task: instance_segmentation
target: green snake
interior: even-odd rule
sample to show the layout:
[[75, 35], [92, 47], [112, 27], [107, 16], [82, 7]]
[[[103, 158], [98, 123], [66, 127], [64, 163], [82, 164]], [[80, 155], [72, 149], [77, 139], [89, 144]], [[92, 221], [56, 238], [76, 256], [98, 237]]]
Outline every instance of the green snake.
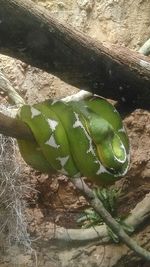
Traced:
[[19, 119], [26, 123], [31, 130], [35, 138], [35, 142], [23, 140], [18, 140], [19, 148], [22, 156], [26, 162], [34, 168], [42, 172], [51, 173], [59, 172], [73, 178], [84, 176], [98, 184], [106, 184], [114, 182], [122, 176], [126, 174], [129, 166], [129, 142], [128, 137], [120, 116], [115, 107], [106, 100], [97, 96], [90, 96], [83, 100], [66, 102], [61, 100], [49, 100], [32, 105], [23, 105], [18, 115]]

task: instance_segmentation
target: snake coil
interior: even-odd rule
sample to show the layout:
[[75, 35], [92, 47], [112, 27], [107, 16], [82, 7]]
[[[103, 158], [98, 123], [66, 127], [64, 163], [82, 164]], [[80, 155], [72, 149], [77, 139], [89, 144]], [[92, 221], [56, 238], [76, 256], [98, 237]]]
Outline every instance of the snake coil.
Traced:
[[57, 171], [73, 178], [85, 176], [99, 184], [105, 184], [113, 182], [121, 177], [127, 172], [129, 164], [129, 144], [128, 137], [119, 114], [118, 113], [114, 106], [104, 99], [96, 96], [89, 97], [84, 100], [65, 102], [61, 100], [48, 100], [44, 102], [32, 105], [24, 105], [21, 109], [18, 115], [19, 119], [26, 123], [30, 128], [35, 138], [35, 142], [32, 142], [24, 140], [18, 140], [18, 142], [21, 154], [25, 161], [34, 168], [43, 172], [51, 173]]

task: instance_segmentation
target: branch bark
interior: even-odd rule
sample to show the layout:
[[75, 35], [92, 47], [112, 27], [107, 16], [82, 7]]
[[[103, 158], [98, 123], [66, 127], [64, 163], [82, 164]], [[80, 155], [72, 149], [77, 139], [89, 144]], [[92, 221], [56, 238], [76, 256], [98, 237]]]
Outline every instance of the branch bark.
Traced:
[[33, 141], [35, 140], [33, 136], [31, 131], [27, 125], [21, 121], [20, 120], [9, 117], [0, 112], [0, 134], [4, 134], [4, 135], [12, 137], [18, 139], [23, 139]]
[[0, 9], [0, 34], [1, 38], [0, 43], [0, 52], [17, 58], [27, 63], [40, 68], [57, 76], [66, 82], [75, 86], [103, 96], [108, 98], [112, 98], [118, 100], [120, 104], [132, 109], [139, 107], [149, 109], [150, 97], [150, 60], [139, 53], [133, 52], [126, 48], [113, 46], [107, 47], [76, 30], [72, 29], [65, 25], [61, 24], [50, 16], [47, 10], [38, 7], [32, 2], [28, 0], [1, 0]]

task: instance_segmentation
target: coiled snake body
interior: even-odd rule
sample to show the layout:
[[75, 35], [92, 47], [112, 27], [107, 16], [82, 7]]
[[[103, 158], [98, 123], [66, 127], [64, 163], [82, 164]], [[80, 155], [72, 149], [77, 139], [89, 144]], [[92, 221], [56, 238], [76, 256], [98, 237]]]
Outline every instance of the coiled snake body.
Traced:
[[18, 116], [23, 121], [29, 126], [35, 138], [35, 142], [33, 142], [22, 140], [18, 140], [20, 151], [25, 161], [34, 168], [43, 172], [55, 172], [57, 171], [73, 178], [78, 177], [85, 176], [99, 184], [105, 184], [113, 182], [122, 176], [127, 172], [129, 164], [129, 143], [127, 135], [120, 116], [117, 111], [109, 102], [102, 98], [95, 96], [89, 97], [84, 100], [65, 102], [60, 100], [56, 101], [48, 100], [44, 102], [32, 105], [33, 106], [26, 105], [22, 107]]

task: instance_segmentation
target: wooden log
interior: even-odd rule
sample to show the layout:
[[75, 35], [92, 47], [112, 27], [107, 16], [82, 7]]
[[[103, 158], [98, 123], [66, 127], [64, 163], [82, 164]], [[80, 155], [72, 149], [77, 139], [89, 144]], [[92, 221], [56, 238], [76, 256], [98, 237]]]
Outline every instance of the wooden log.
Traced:
[[150, 62], [149, 58], [123, 47], [117, 47], [113, 45], [109, 47], [88, 37], [84, 34], [78, 31], [60, 23], [49, 15], [48, 11], [35, 5], [31, 0], [0, 0], [0, 52], [7, 55], [17, 58], [27, 63], [42, 69], [57, 76], [66, 82], [79, 88], [84, 89], [105, 97], [117, 100], [120, 104], [132, 109], [137, 108], [150, 108]]

